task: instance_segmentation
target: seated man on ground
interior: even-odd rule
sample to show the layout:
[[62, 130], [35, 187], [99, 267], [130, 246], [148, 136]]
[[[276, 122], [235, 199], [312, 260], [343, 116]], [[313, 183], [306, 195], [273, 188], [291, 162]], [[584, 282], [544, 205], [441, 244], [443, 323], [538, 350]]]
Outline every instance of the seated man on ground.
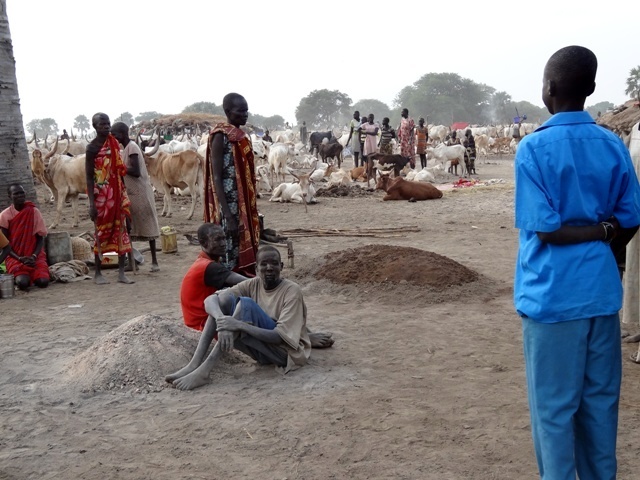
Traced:
[[[189, 364], [177, 372], [166, 377], [167, 382], [172, 383], [180, 390], [190, 390], [206, 384], [209, 374], [223, 353], [236, 349], [248, 355], [262, 365], [272, 365], [283, 368], [285, 373], [306, 364], [311, 352], [311, 343], [306, 326], [307, 311], [300, 287], [293, 282], [279, 277], [283, 266], [279, 251], [273, 246], [263, 246], [258, 250], [257, 261], [258, 277], [249, 279], [221, 292], [208, 296], [204, 303], [205, 310], [209, 316], [195, 352]], [[208, 348], [217, 332], [220, 337], [209, 355], [205, 358]]]
[[0, 213], [0, 229], [11, 244], [4, 248], [9, 248], [5, 261], [8, 274], [14, 274], [16, 284], [20, 290], [28, 290], [32, 283], [41, 288], [47, 287], [49, 283], [49, 271], [44, 246], [44, 239], [48, 233], [42, 215], [32, 202], [26, 200], [26, 194], [24, 188], [18, 184], [9, 185], [8, 191], [12, 204]]
[[[206, 298], [223, 288], [233, 286], [247, 279], [247, 278], [228, 269], [220, 261], [226, 251], [226, 237], [221, 226], [213, 223], [205, 223], [197, 230], [197, 237], [202, 250], [194, 263], [186, 273], [181, 285], [180, 298], [184, 322], [186, 326], [199, 331], [203, 331], [209, 315], [205, 310], [204, 302]], [[330, 333], [313, 333], [309, 332], [312, 348], [322, 348], [331, 347], [334, 342]]]

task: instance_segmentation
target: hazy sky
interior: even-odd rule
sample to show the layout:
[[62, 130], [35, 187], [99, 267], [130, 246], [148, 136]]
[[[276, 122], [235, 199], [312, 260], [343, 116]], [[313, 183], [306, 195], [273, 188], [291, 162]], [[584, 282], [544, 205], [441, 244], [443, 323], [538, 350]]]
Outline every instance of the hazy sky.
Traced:
[[587, 106], [606, 100], [617, 105], [627, 100], [624, 92], [630, 68], [640, 65], [640, 38], [635, 25], [638, 9], [637, 1], [610, 0], [591, 8], [585, 1], [565, 0], [515, 1], [393, 2], [317, 1], [222, 2], [213, 0], [112, 0], [104, 2], [81, 0], [7, 0], [24, 123], [34, 118], [54, 117], [60, 128], [70, 128], [76, 115], [104, 111], [114, 119], [122, 112], [138, 113], [154, 110], [164, 114], [179, 113], [185, 106], [201, 100], [220, 104], [225, 94], [234, 90], [247, 98], [251, 112], [267, 116], [278, 114], [295, 123], [295, 109], [301, 98], [316, 89], [340, 90], [356, 101], [370, 97], [390, 104], [400, 90], [427, 73], [453, 73], [510, 94], [515, 102], [525, 100], [540, 106], [542, 70], [551, 53], [565, 46], [577, 43], [593, 50], [599, 59], [596, 91], [587, 101]]

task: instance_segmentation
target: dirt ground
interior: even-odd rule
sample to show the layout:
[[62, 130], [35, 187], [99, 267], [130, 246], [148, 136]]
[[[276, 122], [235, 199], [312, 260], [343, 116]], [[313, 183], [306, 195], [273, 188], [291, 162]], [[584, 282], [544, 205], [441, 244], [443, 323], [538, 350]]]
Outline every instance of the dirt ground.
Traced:
[[[177, 254], [159, 254], [160, 273], [149, 273], [149, 252], [134, 285], [116, 284], [117, 269], [105, 271], [111, 285], [95, 286], [91, 280], [61, 284], [0, 300], [0, 426], [0, 479], [242, 479], [530, 479], [537, 475], [530, 433], [519, 320], [512, 305], [512, 282], [518, 235], [513, 226], [513, 157], [478, 162], [479, 180], [505, 179], [493, 186], [446, 190], [443, 199], [415, 203], [382, 201], [382, 193], [322, 197], [305, 212], [302, 205], [272, 203], [262, 197], [258, 207], [266, 217], [266, 226], [277, 230], [411, 227], [393, 236], [294, 236], [295, 269], [287, 268], [282, 273], [303, 285], [311, 329], [332, 331], [336, 342], [332, 349], [313, 351], [309, 365], [283, 377], [270, 367], [260, 367], [240, 354], [231, 355], [212, 376], [210, 384], [191, 392], [180, 392], [163, 383], [163, 376], [185, 365], [199, 336], [182, 325], [178, 296], [181, 279], [199, 251], [182, 234], [195, 232], [201, 219], [186, 220], [188, 199], [177, 198], [174, 218], [160, 220], [180, 231]], [[637, 460], [640, 455], [639, 407], [640, 366], [625, 360], [619, 434], [619, 479], [637, 478]], [[81, 204], [81, 227], [70, 229], [71, 206], [65, 208], [61, 229], [76, 234], [92, 229], [85, 202]], [[41, 206], [47, 222], [53, 218], [53, 206]], [[624, 344], [623, 355], [627, 359], [637, 346]]]

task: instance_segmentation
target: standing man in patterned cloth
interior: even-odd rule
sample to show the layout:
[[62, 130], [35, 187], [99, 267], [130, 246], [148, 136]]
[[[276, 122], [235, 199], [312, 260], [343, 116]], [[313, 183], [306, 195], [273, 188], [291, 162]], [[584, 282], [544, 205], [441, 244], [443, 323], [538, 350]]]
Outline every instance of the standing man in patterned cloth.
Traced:
[[211, 130], [207, 149], [204, 174], [204, 221], [222, 225], [227, 237], [227, 249], [221, 261], [228, 269], [248, 277], [255, 277], [256, 257], [259, 244], [260, 230], [257, 206], [256, 185], [253, 149], [249, 137], [240, 128], [248, 120], [248, 104], [244, 97], [236, 93], [228, 93], [223, 100], [223, 108], [228, 120], [217, 124]]
[[86, 167], [87, 189], [89, 201], [89, 216], [96, 226], [94, 251], [95, 257], [95, 284], [109, 284], [108, 280], [101, 274], [101, 255], [108, 252], [116, 252], [118, 256], [119, 273], [118, 282], [128, 284], [135, 282], [126, 277], [124, 270], [126, 256], [132, 249], [126, 226], [127, 219], [130, 219], [130, 201], [127, 195], [123, 178], [128, 173], [121, 157], [119, 144], [116, 138], [110, 134], [111, 125], [109, 117], [103, 113], [96, 113], [92, 118], [92, 124], [96, 132], [96, 137], [86, 148]]
[[413, 119], [409, 117], [409, 112], [407, 108], [404, 108], [401, 113], [401, 118], [402, 116], [400, 127], [398, 131], [398, 138], [400, 145], [401, 155], [409, 160], [411, 168], [415, 168], [414, 133], [415, 124]]

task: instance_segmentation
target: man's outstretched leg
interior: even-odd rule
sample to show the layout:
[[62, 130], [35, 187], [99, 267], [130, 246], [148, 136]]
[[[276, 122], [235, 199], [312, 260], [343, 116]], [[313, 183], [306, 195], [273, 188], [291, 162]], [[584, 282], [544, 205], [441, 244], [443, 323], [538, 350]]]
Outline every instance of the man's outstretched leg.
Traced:
[[[165, 377], [165, 380], [169, 383], [173, 383], [177, 380], [195, 371], [202, 363], [205, 358], [206, 353], [210, 345], [214, 339], [217, 331], [217, 325], [215, 320], [210, 314], [204, 328], [195, 352], [190, 362], [184, 367], [178, 371]], [[233, 314], [235, 307], [235, 296], [230, 294], [218, 294], [218, 300], [220, 309], [223, 314], [228, 315]], [[219, 334], [219, 338], [209, 357], [213, 357], [215, 352], [215, 358], [211, 363], [215, 363], [221, 352], [219, 343], [221, 339]]]
[[204, 359], [209, 347], [215, 336], [217, 327], [215, 319], [213, 317], [209, 316], [206, 322], [195, 352], [190, 362], [186, 366], [174, 373], [166, 376], [165, 379], [168, 383], [172, 383], [176, 380], [194, 371], [201, 364]]

